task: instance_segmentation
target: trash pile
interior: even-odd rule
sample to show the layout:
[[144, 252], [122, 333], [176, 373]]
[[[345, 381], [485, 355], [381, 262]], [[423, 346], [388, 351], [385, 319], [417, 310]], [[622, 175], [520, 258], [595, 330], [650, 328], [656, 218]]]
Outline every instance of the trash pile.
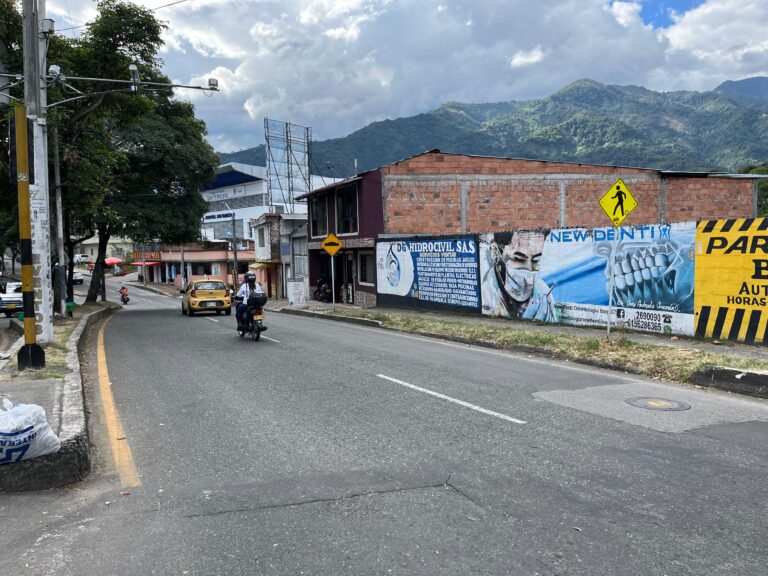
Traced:
[[41, 406], [33, 404], [13, 404], [9, 399], [3, 399], [3, 407], [0, 411], [0, 465], [13, 462], [17, 462], [57, 452], [60, 448], [60, 440], [52, 431], [46, 417], [45, 411]]

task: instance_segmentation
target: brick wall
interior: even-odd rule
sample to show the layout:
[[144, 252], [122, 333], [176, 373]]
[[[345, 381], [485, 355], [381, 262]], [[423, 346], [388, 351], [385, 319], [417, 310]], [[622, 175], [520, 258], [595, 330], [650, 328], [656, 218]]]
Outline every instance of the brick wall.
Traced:
[[638, 202], [638, 206], [626, 221], [626, 225], [753, 216], [752, 183], [747, 180], [720, 178], [662, 177], [660, 172], [653, 170], [552, 162], [466, 156], [437, 153], [428, 153], [382, 168], [385, 234], [452, 234], [546, 227], [597, 227], [611, 224], [596, 201], [621, 177]]
[[667, 221], [673, 222], [678, 221], [749, 217], [755, 216], [753, 202], [753, 180], [710, 177], [705, 179], [675, 178], [667, 179], [666, 185], [667, 205]]
[[377, 297], [376, 293], [364, 291], [359, 289], [355, 293], [355, 304], [359, 306], [364, 308], [368, 308], [375, 307], [377, 303]]

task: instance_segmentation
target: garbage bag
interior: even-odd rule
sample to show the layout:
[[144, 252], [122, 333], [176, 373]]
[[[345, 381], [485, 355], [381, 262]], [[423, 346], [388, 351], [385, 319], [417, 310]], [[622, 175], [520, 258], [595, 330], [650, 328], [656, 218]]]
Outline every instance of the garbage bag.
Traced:
[[7, 399], [3, 399], [3, 405], [4, 409], [0, 409], [0, 465], [11, 462], [17, 462], [56, 452], [60, 449], [60, 440], [52, 431], [46, 417], [45, 411], [41, 406], [32, 404], [14, 404]]

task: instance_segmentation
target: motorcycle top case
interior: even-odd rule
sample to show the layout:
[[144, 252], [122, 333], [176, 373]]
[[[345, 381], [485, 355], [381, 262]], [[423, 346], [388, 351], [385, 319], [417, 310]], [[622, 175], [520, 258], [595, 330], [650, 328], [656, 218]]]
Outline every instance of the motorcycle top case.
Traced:
[[265, 294], [256, 293], [249, 295], [247, 303], [248, 307], [263, 307], [267, 303], [268, 299]]
[[46, 417], [45, 411], [41, 406], [32, 404], [18, 404], [14, 405], [7, 399], [3, 399], [4, 409], [0, 409], [0, 465], [8, 463], [21, 461], [56, 452], [60, 449], [60, 440], [52, 431]]

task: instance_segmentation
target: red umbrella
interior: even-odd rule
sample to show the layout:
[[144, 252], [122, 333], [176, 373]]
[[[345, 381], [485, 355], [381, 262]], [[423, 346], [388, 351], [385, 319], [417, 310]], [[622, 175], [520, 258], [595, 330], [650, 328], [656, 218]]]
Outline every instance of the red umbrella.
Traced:
[[104, 259], [105, 265], [112, 266], [123, 262], [123, 260], [119, 258], [113, 257], [109, 257]]

